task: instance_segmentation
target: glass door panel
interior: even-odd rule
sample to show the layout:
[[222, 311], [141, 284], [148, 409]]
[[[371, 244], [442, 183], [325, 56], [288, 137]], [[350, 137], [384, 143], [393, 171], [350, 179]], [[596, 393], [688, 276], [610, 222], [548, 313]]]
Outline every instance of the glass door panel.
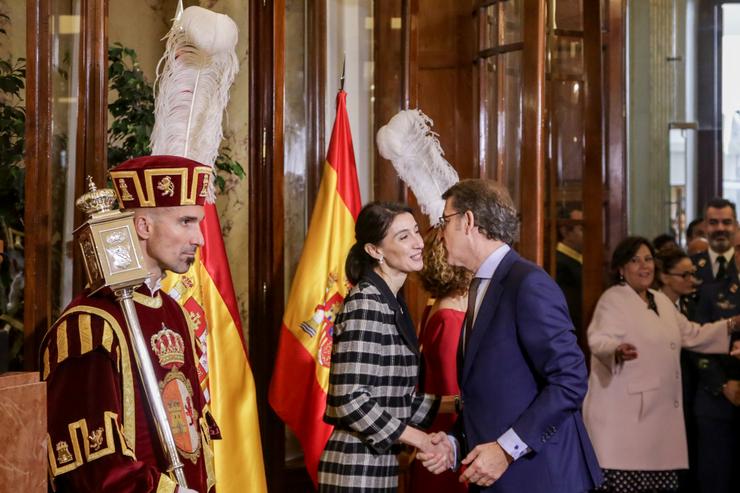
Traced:
[[75, 247], [72, 233], [74, 228], [75, 210], [74, 206], [75, 196], [77, 149], [79, 75], [80, 67], [80, 0], [68, 2], [52, 2], [52, 30], [51, 34], [52, 52], [52, 147], [51, 151], [53, 175], [55, 178], [52, 182], [52, 203], [63, 205], [52, 209], [53, 214], [52, 219], [54, 235], [52, 242], [52, 284], [58, 286], [58, 290], [52, 290], [52, 312], [54, 319], [71, 300], [73, 293], [73, 256]]
[[498, 55], [497, 61], [500, 72], [499, 78], [501, 86], [497, 108], [498, 155], [500, 164], [503, 171], [503, 180], [506, 184], [517, 208], [520, 206], [520, 172], [522, 129], [522, 51], [513, 51]]
[[582, 333], [582, 258], [584, 233], [583, 226], [583, 184], [585, 160], [585, 136], [584, 91], [585, 69], [584, 63], [583, 8], [581, 0], [553, 0], [549, 2], [548, 21], [547, 66], [548, 148], [547, 157], [548, 185], [545, 258], [547, 267], [565, 294], [571, 317], [580, 337]]

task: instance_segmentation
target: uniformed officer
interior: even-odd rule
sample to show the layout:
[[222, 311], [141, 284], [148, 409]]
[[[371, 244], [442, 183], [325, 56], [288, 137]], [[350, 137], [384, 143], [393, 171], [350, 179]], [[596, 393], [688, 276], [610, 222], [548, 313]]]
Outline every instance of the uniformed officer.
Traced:
[[[697, 384], [693, 394], [693, 411], [696, 430], [696, 472], [701, 492], [721, 493], [737, 491], [733, 481], [734, 472], [740, 467], [740, 376], [740, 361], [727, 355], [700, 355], [692, 352], [688, 357], [692, 364], [686, 371], [693, 371]], [[697, 269], [697, 277], [703, 282], [699, 287], [694, 321], [705, 323], [740, 314], [740, 280], [738, 276], [740, 261], [740, 234], [738, 234], [735, 204], [727, 200], [718, 198], [710, 201], [705, 208], [705, 221], [709, 242], [709, 249], [692, 257]]]

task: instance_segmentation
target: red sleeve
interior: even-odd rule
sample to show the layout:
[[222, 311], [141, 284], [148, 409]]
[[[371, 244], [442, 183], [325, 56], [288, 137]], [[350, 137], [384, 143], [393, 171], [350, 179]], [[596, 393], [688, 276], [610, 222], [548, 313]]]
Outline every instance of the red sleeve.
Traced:
[[67, 358], [56, 367], [48, 377], [48, 403], [49, 459], [57, 491], [92, 492], [157, 492], [161, 480], [163, 491], [174, 491], [175, 485], [155, 467], [142, 461], [135, 460], [123, 437], [122, 428], [122, 404], [119, 375], [109, 354], [99, 348], [80, 356]]
[[428, 320], [422, 333], [423, 354], [425, 359], [425, 392], [442, 396], [459, 394], [456, 371], [456, 365], [457, 349], [463, 320], [465, 314], [456, 310], [442, 309], [434, 313]]

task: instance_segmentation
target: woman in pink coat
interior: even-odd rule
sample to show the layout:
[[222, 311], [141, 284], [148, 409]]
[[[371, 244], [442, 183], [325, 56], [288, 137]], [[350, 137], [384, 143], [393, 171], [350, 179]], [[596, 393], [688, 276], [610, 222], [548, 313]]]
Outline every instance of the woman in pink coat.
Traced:
[[687, 449], [682, 404], [680, 349], [686, 347], [699, 352], [719, 353], [729, 351], [730, 332], [738, 321], [737, 317], [701, 326], [686, 319], [665, 295], [651, 289], [655, 273], [653, 248], [645, 238], [629, 236], [619, 244], [613, 254], [611, 265], [615, 283], [600, 298], [588, 331], [588, 341], [591, 352], [591, 370], [588, 393], [584, 402], [584, 420], [606, 480], [600, 491], [619, 492], [674, 491], [678, 488], [677, 471], [688, 467]]

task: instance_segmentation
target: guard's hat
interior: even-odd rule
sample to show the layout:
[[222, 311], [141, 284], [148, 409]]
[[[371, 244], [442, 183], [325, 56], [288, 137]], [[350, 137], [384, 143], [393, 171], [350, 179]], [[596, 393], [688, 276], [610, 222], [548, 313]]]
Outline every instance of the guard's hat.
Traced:
[[203, 205], [208, 195], [212, 169], [205, 165], [184, 157], [165, 155], [155, 155], [135, 158], [128, 160], [109, 171], [120, 207], [124, 209], [147, 207], [166, 207], [192, 205]]

